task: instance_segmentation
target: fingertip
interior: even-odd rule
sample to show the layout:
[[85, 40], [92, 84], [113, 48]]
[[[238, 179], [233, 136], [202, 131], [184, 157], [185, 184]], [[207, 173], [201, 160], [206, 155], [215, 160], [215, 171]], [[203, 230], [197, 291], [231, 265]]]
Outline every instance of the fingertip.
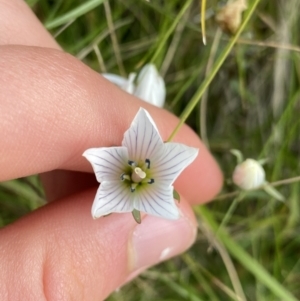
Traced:
[[159, 263], [186, 251], [195, 242], [197, 231], [197, 222], [190, 206], [187, 201], [183, 198], [179, 204], [179, 218], [175, 220], [168, 220], [149, 215], [146, 215], [143, 219], [141, 225], [133, 229], [129, 243], [129, 269], [130, 273], [126, 280], [131, 279], [137, 275], [137, 272], [140, 273], [147, 268], [151, 266]]
[[[105, 299], [111, 292], [125, 283], [128, 278], [153, 265], [179, 254], [189, 248], [196, 238], [196, 222], [192, 210], [186, 201], [182, 200], [179, 206], [181, 214], [180, 219], [173, 221], [146, 215], [141, 224], [136, 224], [130, 214], [115, 214], [95, 220], [90, 216], [90, 206], [95, 193], [94, 189], [81, 193], [81, 194], [54, 202], [34, 212], [11, 226], [9, 230], [3, 229], [0, 238], [2, 243], [4, 239], [11, 242], [2, 245], [1, 253], [6, 246], [10, 260], [4, 260], [7, 267], [0, 272], [0, 281], [6, 282], [7, 276], [3, 272], [9, 270], [14, 271], [25, 262], [32, 264], [32, 277], [27, 277], [28, 271], [22, 269], [17, 273], [10, 273], [8, 286], [17, 288], [12, 296], [16, 296], [24, 290], [24, 299], [29, 299], [33, 287], [35, 291], [46, 295], [49, 300], [70, 299], [91, 300]], [[14, 244], [12, 239], [18, 235], [18, 243]], [[20, 284], [16, 285], [19, 278], [26, 279]]]
[[196, 133], [187, 125], [183, 125], [179, 133], [175, 136], [174, 141], [184, 143], [187, 145], [198, 149], [198, 153], [194, 161], [186, 168], [175, 182], [174, 185], [177, 191], [184, 195], [187, 200], [192, 204], [199, 204], [208, 202], [221, 190], [223, 183], [223, 174], [216, 160]]

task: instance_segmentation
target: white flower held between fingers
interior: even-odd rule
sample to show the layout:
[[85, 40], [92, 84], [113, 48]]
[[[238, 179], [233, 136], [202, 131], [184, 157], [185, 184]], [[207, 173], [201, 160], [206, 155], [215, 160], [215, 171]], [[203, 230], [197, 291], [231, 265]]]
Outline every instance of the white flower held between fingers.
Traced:
[[92, 208], [92, 217], [97, 218], [115, 212], [132, 212], [137, 221], [136, 215], [141, 211], [156, 216], [162, 217], [168, 219], [179, 219], [179, 210], [173, 198], [173, 188], [172, 184], [182, 171], [185, 168], [195, 159], [198, 153], [198, 149], [190, 147], [177, 143], [164, 143], [160, 135], [154, 122], [148, 112], [144, 109], [140, 108], [129, 129], [125, 132], [121, 147], [112, 147], [92, 148], [85, 151], [83, 155], [90, 161], [94, 170], [97, 179], [101, 184], [97, 192]]
[[241, 163], [237, 165], [233, 173], [233, 181], [236, 185], [245, 190], [257, 189], [258, 188], [262, 186], [265, 182], [265, 172], [262, 166], [256, 160], [252, 159], [247, 159]]
[[101, 75], [105, 76], [104, 77], [124, 90], [129, 93], [134, 95], [139, 98], [149, 103], [158, 107], [163, 107], [165, 102], [166, 91], [165, 84], [163, 78], [159, 74], [156, 68], [153, 64], [146, 64], [141, 70], [138, 76], [136, 81], [136, 85], [133, 83], [136, 77], [136, 73], [130, 73], [128, 79], [122, 77], [114, 74], [105, 73]]

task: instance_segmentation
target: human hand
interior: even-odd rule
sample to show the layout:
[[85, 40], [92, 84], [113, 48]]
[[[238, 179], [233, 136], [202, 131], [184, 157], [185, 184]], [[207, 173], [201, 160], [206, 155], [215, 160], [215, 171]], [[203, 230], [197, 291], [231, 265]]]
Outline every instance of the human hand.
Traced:
[[185, 125], [174, 140], [200, 149], [198, 158], [186, 169], [174, 184], [181, 196], [180, 209], [182, 216], [178, 221], [170, 221], [146, 215], [141, 225], [137, 225], [130, 214], [113, 214], [95, 221], [91, 218], [90, 210], [98, 184], [89, 163], [82, 157], [83, 151], [91, 147], [120, 145], [123, 136], [140, 106], [146, 108], [155, 121], [162, 136], [165, 141], [177, 124], [179, 120], [168, 112], [145, 103], [120, 90], [73, 57], [60, 51], [59, 47], [21, 0], [0, 0], [0, 98], [1, 104], [0, 121], [0, 180], [2, 181], [43, 172], [42, 178], [48, 200], [52, 202], [0, 231], [0, 252], [1, 256], [0, 285], [1, 300], [97, 300], [102, 299], [148, 267], [182, 252], [193, 243], [196, 233], [196, 223], [190, 204], [204, 203], [213, 197], [221, 187], [222, 176], [214, 160], [195, 134]]

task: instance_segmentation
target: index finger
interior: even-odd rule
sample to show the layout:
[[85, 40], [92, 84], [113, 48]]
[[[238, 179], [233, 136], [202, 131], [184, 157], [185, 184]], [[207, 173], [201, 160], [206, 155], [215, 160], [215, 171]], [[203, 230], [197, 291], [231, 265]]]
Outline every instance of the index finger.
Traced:
[[33, 13], [26, 3], [26, 1], [14, 0], [0, 0], [0, 44], [7, 44], [30, 45], [60, 49], [60, 46], [56, 42], [41, 24], [37, 18]]

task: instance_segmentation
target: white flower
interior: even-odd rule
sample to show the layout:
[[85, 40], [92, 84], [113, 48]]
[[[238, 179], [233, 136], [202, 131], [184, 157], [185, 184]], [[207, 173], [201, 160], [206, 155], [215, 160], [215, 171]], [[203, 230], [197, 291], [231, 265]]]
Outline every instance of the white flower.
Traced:
[[265, 182], [265, 172], [262, 166], [256, 160], [252, 159], [247, 159], [241, 163], [237, 165], [233, 173], [233, 181], [236, 185], [245, 190], [257, 189], [258, 188], [262, 186]]
[[133, 83], [136, 77], [136, 73], [130, 73], [128, 79], [122, 77], [114, 74], [110, 74], [106, 73], [102, 74], [104, 77], [124, 90], [129, 93], [134, 95], [139, 98], [153, 105], [160, 107], [164, 107], [166, 92], [165, 85], [164, 81], [153, 64], [148, 64], [143, 67], [138, 76], [136, 81], [136, 85]]
[[101, 184], [97, 192], [92, 208], [92, 217], [97, 218], [115, 212], [133, 212], [133, 214], [140, 211], [153, 215], [169, 219], [175, 219], [179, 218], [179, 210], [173, 198], [173, 188], [172, 184], [184, 168], [190, 164], [196, 157], [198, 153], [198, 149], [190, 147], [177, 143], [164, 143], [160, 135], [154, 122], [148, 112], [144, 109], [140, 108], [129, 129], [125, 132], [121, 147], [110, 147], [94, 148], [86, 150], [83, 155], [90, 161], [94, 170], [97, 179]]

